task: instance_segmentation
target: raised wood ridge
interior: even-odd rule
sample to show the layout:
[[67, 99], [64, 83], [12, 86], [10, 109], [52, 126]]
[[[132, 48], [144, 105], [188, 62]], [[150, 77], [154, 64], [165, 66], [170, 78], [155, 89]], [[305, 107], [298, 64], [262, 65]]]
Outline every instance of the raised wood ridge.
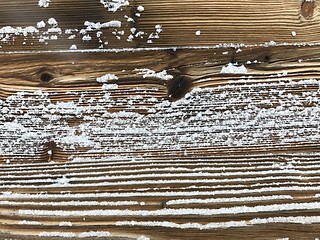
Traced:
[[[0, 239], [136, 239], [140, 240], [213, 239], [319, 239], [320, 216], [319, 131], [320, 71], [318, 29], [318, 1], [205, 1], [137, 0], [113, 12], [103, 7], [100, 1], [72, 1], [52, 0], [48, 8], [37, 7], [36, 2], [27, 0], [0, 3], [0, 36], [2, 49], [0, 59]], [[5, 27], [30, 26], [54, 16], [58, 23], [32, 34], [1, 35]], [[133, 27], [144, 32], [145, 39], [137, 37], [127, 42]], [[84, 22], [117, 24], [101, 29]], [[75, 44], [78, 49], [68, 49]]]

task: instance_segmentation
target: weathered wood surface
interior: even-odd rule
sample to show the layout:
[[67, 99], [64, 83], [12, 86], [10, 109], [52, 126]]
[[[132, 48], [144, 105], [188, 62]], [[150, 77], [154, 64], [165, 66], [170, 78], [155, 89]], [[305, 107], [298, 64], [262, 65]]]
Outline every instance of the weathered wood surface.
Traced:
[[[97, 49], [101, 44], [96, 36], [90, 41], [81, 41], [84, 34], [76, 33], [74, 39], [67, 39], [67, 35], [59, 34], [58, 40], [49, 40], [39, 44], [40, 34], [28, 35], [25, 40], [19, 36], [13, 41], [2, 41], [0, 75], [0, 239], [99, 239], [312, 239], [319, 238], [320, 214], [319, 133], [320, 65], [319, 57], [320, 49], [317, 38], [319, 16], [317, 2], [281, 1], [129, 1], [130, 5], [113, 12], [107, 11], [99, 1], [66, 1], [52, 0], [48, 8], [37, 7], [36, 1], [13, 1], [1, 4], [1, 26], [31, 26], [42, 20], [55, 17], [61, 29], [84, 29], [84, 21], [105, 22], [121, 19], [123, 29], [127, 35], [132, 27], [151, 35], [155, 25], [162, 25], [160, 36], [149, 43], [147, 38], [127, 42], [127, 36], [117, 39], [110, 28], [103, 29], [102, 42], [109, 41], [104, 52]], [[205, 46], [226, 43], [245, 43], [250, 45], [226, 46]], [[79, 49], [94, 49], [89, 51], [66, 51], [75, 43]], [[128, 23], [124, 15], [134, 17], [137, 11], [142, 15]], [[138, 6], [144, 6], [144, 11], [138, 11]], [[195, 35], [196, 30], [201, 30], [200, 36]], [[98, 31], [89, 31], [92, 36]]]
[[[220, 44], [262, 44], [266, 42], [273, 41], [280, 43], [317, 43], [320, 26], [319, 8], [316, 1], [303, 1], [299, 0], [277, 1], [262, 0], [252, 1], [243, 0], [231, 1], [217, 1], [187, 0], [183, 1], [169, 0], [145, 0], [129, 1], [129, 5], [120, 7], [117, 11], [113, 12], [116, 8], [109, 9], [104, 7], [99, 0], [80, 0], [76, 2], [61, 0], [52, 0], [48, 8], [38, 7], [36, 0], [14, 0], [1, 3], [0, 14], [0, 45], [4, 51], [28, 50], [68, 50], [72, 45], [76, 45], [78, 49], [140, 47], [202, 46]], [[92, 23], [106, 23], [114, 20], [121, 22], [121, 27], [98, 26], [85, 24], [86, 20]], [[49, 18], [54, 18], [57, 23], [52, 25], [48, 23]], [[45, 21], [45, 26], [38, 27], [37, 22]], [[196, 31], [200, 31], [201, 35], [196, 35]], [[144, 10], [138, 8], [143, 5]], [[23, 28], [18, 31], [17, 27]]]

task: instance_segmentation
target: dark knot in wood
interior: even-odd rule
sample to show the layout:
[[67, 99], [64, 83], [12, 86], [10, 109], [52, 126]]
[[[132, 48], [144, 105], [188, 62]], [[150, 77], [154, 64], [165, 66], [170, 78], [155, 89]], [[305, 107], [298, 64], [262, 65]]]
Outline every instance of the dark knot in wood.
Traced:
[[42, 74], [41, 72], [40, 79], [40, 80], [44, 82], [48, 82], [54, 78], [51, 74], [47, 72], [43, 72]]
[[301, 14], [305, 19], [309, 19], [313, 17], [315, 6], [315, 1], [311, 0], [304, 0], [301, 6]]
[[168, 97], [173, 101], [179, 100], [180, 99], [185, 96], [186, 93], [191, 89], [192, 85], [192, 79], [189, 77], [181, 75], [182, 76], [179, 76], [170, 81], [168, 85]]

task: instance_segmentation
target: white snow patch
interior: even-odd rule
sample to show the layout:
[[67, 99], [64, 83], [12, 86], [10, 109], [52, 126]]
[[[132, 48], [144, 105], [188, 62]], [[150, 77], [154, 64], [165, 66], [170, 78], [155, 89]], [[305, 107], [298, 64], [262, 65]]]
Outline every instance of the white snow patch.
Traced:
[[66, 221], [62, 221], [64, 222], [60, 222], [59, 225], [60, 226], [66, 226], [70, 227], [74, 225], [69, 221], [68, 222]]
[[77, 45], [74, 44], [70, 46], [70, 50], [77, 50]]
[[201, 31], [199, 30], [195, 32], [196, 37], [197, 36], [200, 36], [201, 35]]
[[[72, 217], [95, 216], [161, 216], [172, 216], [177, 215], [182, 216], [191, 215], [208, 216], [212, 215], [239, 214], [249, 213], [270, 212], [288, 211], [303, 210], [320, 210], [320, 202], [313, 202], [311, 203], [298, 203], [276, 204], [253, 206], [238, 206], [227, 208], [212, 209], [192, 208], [169, 209], [151, 210], [94, 210], [72, 211], [50, 210], [36, 210], [22, 209], [18, 211], [20, 215], [43, 216], [56, 216], [67, 217], [74, 216]], [[320, 215], [318, 219], [320, 222]]]
[[84, 41], [88, 41], [92, 40], [92, 37], [90, 35], [86, 35], [82, 37], [83, 42]]
[[111, 80], [118, 80], [118, 77], [114, 74], [106, 74], [102, 76], [97, 78], [96, 77], [96, 81], [100, 83], [106, 83]]
[[138, 73], [136, 74], [143, 75], [143, 78], [158, 78], [164, 80], [169, 80], [173, 79], [173, 76], [167, 73], [167, 71], [165, 70], [162, 71], [157, 73], [156, 71], [145, 68], [146, 69], [135, 69], [134, 71]]
[[49, 26], [50, 25], [57, 26], [58, 24], [58, 23], [55, 18], [49, 18], [48, 21]]
[[160, 33], [163, 32], [162, 27], [163, 26], [158, 24], [156, 25], [155, 26], [155, 31], [149, 35], [147, 43], [153, 43], [153, 39], [159, 39], [160, 37]]
[[40, 7], [44, 7], [45, 8], [49, 7], [49, 5], [51, 1], [52, 0], [39, 0], [38, 3], [39, 8]]
[[122, 24], [121, 21], [115, 20], [110, 20], [112, 21], [104, 22], [105, 23], [95, 22], [85, 21], [84, 24], [85, 27], [86, 25], [86, 31], [99, 30], [103, 28], [120, 28]]
[[43, 232], [39, 233], [39, 236], [42, 237], [56, 237], [71, 238], [77, 237], [77, 234], [76, 234], [72, 232]]
[[43, 224], [37, 221], [31, 221], [23, 220], [19, 222], [19, 225], [41, 225]]
[[144, 7], [140, 5], [140, 6], [137, 7], [137, 10], [140, 12], [142, 12], [146, 9]]
[[297, 34], [295, 31], [292, 31], [291, 34], [294, 38]]
[[102, 231], [91, 231], [89, 232], [84, 232], [79, 234], [78, 237], [82, 238], [95, 237], [110, 237], [111, 235], [111, 233], [110, 232]]
[[39, 31], [38, 29], [32, 26], [29, 26], [24, 28], [20, 27], [15, 27], [8, 26], [0, 28], [0, 34], [11, 34], [27, 36], [28, 34], [32, 34], [40, 32]]
[[199, 204], [218, 203], [222, 203], [227, 202], [225, 203], [236, 202], [244, 202], [263, 201], [278, 200], [282, 200], [286, 199], [288, 200], [293, 199], [292, 196], [288, 195], [271, 195], [273, 196], [269, 196], [245, 197], [223, 198], [218, 198], [198, 199], [179, 199], [171, 200], [167, 202], [167, 205], [172, 205], [191, 204]]
[[102, 89], [106, 91], [110, 90], [114, 90], [118, 89], [118, 85], [116, 84], [103, 84]]
[[137, 240], [150, 240], [150, 238], [143, 236], [139, 236], [141, 237], [137, 238]]
[[69, 179], [65, 176], [61, 177], [63, 178], [58, 178], [57, 180], [57, 184], [60, 185], [68, 185], [70, 181], [70, 179]]
[[214, 222], [206, 224], [194, 223], [190, 223], [180, 224], [172, 222], [166, 221], [140, 221], [142, 222], [134, 221], [120, 221], [116, 222], [116, 226], [132, 226], [155, 227], [164, 227], [168, 228], [187, 229], [195, 229], [204, 230], [215, 229], [235, 227], [245, 227], [254, 225], [258, 225], [274, 223], [282, 223], [305, 224], [313, 224], [320, 223], [320, 216], [290, 216], [288, 217], [278, 217], [262, 218], [258, 218], [252, 219], [248, 221], [238, 221], [218, 222]]
[[235, 64], [231, 63], [230, 62], [227, 66], [223, 66], [220, 73], [225, 74], [247, 74], [248, 72], [248, 71], [244, 65], [241, 65], [239, 66]]
[[115, 12], [120, 8], [126, 6], [130, 5], [128, 0], [100, 0], [100, 3], [104, 5], [104, 7], [108, 9], [108, 11]]
[[40, 29], [38, 28], [43, 28], [47, 25], [46, 24], [43, 20], [39, 22], [37, 22], [37, 28]]

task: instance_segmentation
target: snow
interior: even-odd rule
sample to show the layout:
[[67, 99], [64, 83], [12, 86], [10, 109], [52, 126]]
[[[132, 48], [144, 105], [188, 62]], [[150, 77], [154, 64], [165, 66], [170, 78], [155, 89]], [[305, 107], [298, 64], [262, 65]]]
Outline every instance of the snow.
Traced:
[[70, 222], [62, 221], [64, 222], [60, 222], [59, 225], [59, 226], [64, 227], [66, 227], [64, 226], [70, 227], [74, 225]]
[[93, 38], [89, 35], [86, 35], [82, 37], [82, 40], [85, 41], [91, 41], [92, 39]]
[[196, 36], [200, 36], [201, 35], [201, 31], [199, 30], [198, 29], [195, 33]]
[[66, 176], [61, 177], [63, 178], [58, 178], [57, 180], [57, 184], [60, 185], [68, 185], [70, 181]]
[[31, 221], [23, 220], [19, 222], [19, 225], [41, 225], [43, 224], [37, 221]]
[[120, 28], [122, 24], [121, 21], [115, 20], [110, 20], [112, 21], [104, 22], [105, 23], [95, 22], [85, 21], [84, 24], [85, 27], [86, 25], [86, 30], [89, 31], [95, 30], [99, 30], [103, 28]]
[[248, 72], [248, 71], [244, 65], [242, 65], [238, 66], [238, 65], [233, 63], [229, 63], [227, 66], [223, 66], [220, 73], [225, 74], [247, 74]]
[[172, 222], [166, 221], [119, 221], [115, 224], [118, 226], [128, 226], [157, 227], [173, 228], [182, 229], [193, 229], [206, 230], [223, 228], [238, 227], [244, 227], [256, 225], [275, 223], [283, 223], [306, 224], [320, 224], [320, 216], [290, 216], [288, 217], [277, 217], [261, 218], [257, 218], [245, 221], [236, 221], [218, 222], [214, 222], [206, 224], [194, 223], [188, 223], [180, 224]]
[[295, 31], [292, 31], [291, 34], [294, 38], [297, 34]]
[[42, 232], [38, 235], [41, 237], [53, 237], [70, 238], [77, 238], [75, 237], [81, 238], [100, 237], [109, 237], [111, 236], [110, 232], [102, 231], [91, 231], [89, 232], [83, 232], [78, 234], [71, 232]]
[[91, 231], [89, 232], [84, 232], [79, 234], [78, 237], [82, 238], [97, 237], [110, 237], [111, 235], [111, 233], [110, 232], [102, 231]]
[[140, 5], [140, 6], [137, 7], [137, 9], [140, 13], [141, 12], [145, 11], [145, 8], [144, 7]]
[[37, 23], [37, 28], [40, 29], [38, 28], [42, 28], [46, 27], [46, 24], [43, 20]]
[[108, 11], [115, 12], [119, 9], [121, 9], [121, 8], [129, 5], [129, 1], [127, 0], [100, 0], [100, 3], [104, 5], [104, 7], [108, 9]]
[[[25, 210], [23, 209], [18, 211], [19, 214], [25, 216], [50, 216], [73, 217], [96, 216], [163, 216], [187, 216], [189, 215], [206, 216], [232, 214], [234, 215], [239, 214], [255, 213], [268, 212], [290, 211], [313, 210], [320, 210], [320, 202], [312, 202], [310, 203], [289, 203], [279, 204], [261, 205], [250, 207], [252, 206], [238, 206], [226, 208], [211, 209], [197, 208], [166, 209], [154, 210], [119, 210], [115, 209], [109, 210], [94, 210], [72, 211], [48, 210]], [[258, 220], [253, 219], [253, 224], [257, 224]], [[320, 216], [316, 220], [320, 222]], [[304, 220], [299, 220], [302, 222]], [[264, 221], [268, 221], [267, 219]]]
[[58, 24], [57, 20], [54, 18], [49, 18], [47, 22], [48, 22], [49, 25], [57, 26]]
[[76, 50], [77, 49], [77, 45], [74, 44], [70, 46], [70, 50]]
[[26, 27], [25, 28], [19, 27], [15, 27], [8, 26], [0, 28], [0, 34], [10, 34], [19, 35], [28, 36], [26, 35], [31, 34], [38, 33], [39, 31], [38, 29], [32, 26]]
[[280, 200], [289, 200], [293, 199], [292, 196], [288, 195], [277, 195], [273, 196], [269, 196], [253, 197], [237, 197], [231, 198], [233, 197], [225, 198], [219, 198], [199, 199], [181, 199], [171, 200], [167, 202], [167, 205], [174, 205], [193, 204], [202, 204], [217, 203], [244, 202], [261, 201]]
[[152, 240], [150, 238], [143, 236], [141, 236], [136, 239], [138, 240]]
[[44, 7], [45, 8], [49, 7], [49, 5], [51, 1], [52, 0], [39, 0], [38, 3], [39, 8], [40, 7]]
[[115, 90], [118, 89], [118, 85], [116, 84], [103, 84], [102, 89], [105, 91], [111, 90]]
[[155, 39], [159, 39], [160, 37], [160, 33], [163, 32], [162, 25], [157, 24], [156, 26], [155, 24], [155, 31], [153, 32], [149, 35], [147, 43], [153, 43], [154, 38]]
[[169, 80], [173, 79], [173, 76], [169, 74], [168, 74], [166, 70], [164, 70], [160, 72], [156, 72], [156, 71], [145, 68], [143, 69], [137, 69], [133, 70], [138, 73], [135, 74], [142, 75], [143, 75], [143, 78], [156, 78], [168, 81]]
[[56, 237], [69, 238], [73, 238], [77, 237], [77, 234], [72, 232], [42, 232], [37, 236], [42, 237]]
[[96, 78], [96, 81], [100, 83], [107, 83], [109, 81], [114, 80], [118, 80], [118, 77], [114, 74], [106, 74], [100, 77]]

